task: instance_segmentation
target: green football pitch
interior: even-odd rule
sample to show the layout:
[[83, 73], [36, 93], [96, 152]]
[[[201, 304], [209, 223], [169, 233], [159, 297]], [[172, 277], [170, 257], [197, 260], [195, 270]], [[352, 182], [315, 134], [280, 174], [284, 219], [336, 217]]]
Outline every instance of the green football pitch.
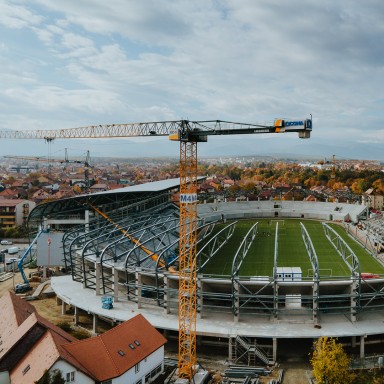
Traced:
[[[285, 219], [258, 219], [253, 221], [245, 220], [239, 221], [231, 238], [221, 249], [218, 253], [213, 256], [201, 272], [210, 275], [231, 275], [233, 260], [237, 250], [250, 228], [257, 222], [257, 234], [239, 270], [239, 276], [273, 276], [276, 229], [278, 225], [278, 250], [277, 267], [301, 267], [303, 278], [312, 276], [312, 266], [301, 233], [300, 221], [304, 225], [310, 237], [318, 258], [320, 276], [325, 278], [330, 276], [335, 277], [350, 276], [350, 271], [348, 267], [326, 236], [321, 222], [313, 220]], [[342, 226], [331, 224], [332, 228], [342, 237], [359, 259], [361, 272], [369, 272], [377, 274], [384, 274], [384, 267], [360, 245], [346, 233]], [[229, 223], [216, 225], [215, 233], [216, 233]]]

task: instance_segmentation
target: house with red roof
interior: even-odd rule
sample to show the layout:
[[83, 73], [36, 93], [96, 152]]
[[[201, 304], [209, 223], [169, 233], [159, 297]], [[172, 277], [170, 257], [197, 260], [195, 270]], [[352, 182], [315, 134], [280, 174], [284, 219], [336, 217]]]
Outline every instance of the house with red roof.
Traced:
[[65, 344], [63, 347], [74, 359], [89, 371], [96, 380], [103, 383], [131, 383], [142, 384], [149, 383], [157, 378], [164, 371], [164, 346], [167, 340], [140, 314], [133, 318], [96, 337]]
[[156, 379], [164, 370], [164, 346], [167, 340], [140, 314], [98, 336], [83, 340], [77, 340], [61, 329], [40, 316], [32, 305], [18, 297], [14, 293], [10, 292], [0, 298], [0, 384], [18, 384], [33, 383], [39, 380], [47, 371], [51, 373], [59, 370], [66, 382], [86, 384], [102, 383], [114, 384], [125, 383], [144, 384], [149, 383]]

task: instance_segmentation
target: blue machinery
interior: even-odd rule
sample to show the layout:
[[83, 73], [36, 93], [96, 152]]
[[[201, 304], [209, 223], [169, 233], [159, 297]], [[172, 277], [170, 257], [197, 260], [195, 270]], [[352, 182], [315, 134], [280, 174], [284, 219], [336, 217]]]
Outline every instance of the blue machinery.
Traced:
[[113, 307], [113, 298], [110, 296], [103, 296], [102, 299], [102, 308], [107, 309], [112, 309]]
[[37, 241], [40, 235], [44, 232], [48, 232], [48, 230], [40, 229], [39, 231], [31, 243], [18, 262], [18, 268], [20, 272], [23, 279], [24, 283], [18, 284], [16, 284], [15, 289], [15, 293], [22, 293], [27, 291], [30, 289], [30, 285], [23, 268], [23, 264], [26, 257], [31, 250], [33, 246]]

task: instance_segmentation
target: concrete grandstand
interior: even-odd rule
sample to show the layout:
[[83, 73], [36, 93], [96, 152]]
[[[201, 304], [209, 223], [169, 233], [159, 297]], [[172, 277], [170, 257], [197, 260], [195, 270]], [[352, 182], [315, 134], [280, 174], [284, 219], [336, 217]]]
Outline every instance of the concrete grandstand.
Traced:
[[[348, 266], [350, 274], [342, 277], [321, 276], [315, 249], [305, 228], [301, 231], [312, 270], [310, 277], [282, 280], [277, 261], [276, 242], [274, 268], [268, 276], [245, 276], [238, 272], [250, 245], [258, 235], [256, 226], [252, 227], [234, 255], [227, 255], [234, 260], [229, 275], [204, 274], [204, 266], [219, 250], [224, 251], [238, 220], [265, 218], [278, 219], [308, 219], [356, 223], [367, 214], [366, 206], [349, 204], [288, 201], [243, 202], [199, 204], [198, 209], [198, 295], [198, 310], [197, 333], [201, 343], [225, 344], [228, 349], [230, 361], [236, 362], [245, 357], [248, 363], [258, 360], [268, 363], [278, 360], [278, 346], [292, 338], [300, 338], [309, 342], [318, 337], [325, 335], [343, 338], [352, 346], [359, 345], [360, 355], [364, 356], [367, 342], [376, 342], [383, 334], [381, 317], [384, 313], [384, 279], [380, 276], [366, 281], [362, 276], [357, 258], [337, 233], [324, 226], [330, 241]], [[99, 317], [121, 322], [141, 313], [156, 327], [165, 331], [168, 337], [177, 337], [178, 323], [178, 208], [172, 197], [178, 191], [179, 179], [173, 179], [58, 201], [39, 205], [30, 213], [30, 225], [42, 223], [53, 231], [63, 233], [63, 263], [69, 275], [52, 278], [52, 286], [65, 309], [68, 304], [75, 308], [75, 320], [80, 310], [94, 314], [94, 331]], [[105, 295], [113, 298], [113, 309], [102, 308], [102, 299]], [[215, 226], [224, 223], [224, 229], [215, 232]]]

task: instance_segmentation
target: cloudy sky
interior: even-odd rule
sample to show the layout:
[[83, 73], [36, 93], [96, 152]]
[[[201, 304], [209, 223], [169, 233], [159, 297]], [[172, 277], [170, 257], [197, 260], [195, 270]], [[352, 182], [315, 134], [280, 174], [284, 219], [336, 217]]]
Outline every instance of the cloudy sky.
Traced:
[[[0, 129], [51, 129], [103, 124], [173, 120], [177, 119], [206, 120], [216, 119], [254, 123], [269, 121], [281, 117], [297, 119], [313, 116], [313, 132], [311, 140], [299, 140], [295, 134], [242, 136], [213, 138], [198, 148], [201, 155], [293, 153], [323, 157], [374, 158], [384, 160], [384, 79], [384, 2], [380, 0], [289, 0], [109, 0], [0, 0]], [[155, 140], [133, 139], [56, 141], [50, 149], [54, 155], [69, 147], [79, 151], [89, 149], [93, 156], [144, 156], [178, 155], [178, 145], [163, 138]], [[1, 140], [0, 155], [46, 155], [47, 145], [38, 141]]]

